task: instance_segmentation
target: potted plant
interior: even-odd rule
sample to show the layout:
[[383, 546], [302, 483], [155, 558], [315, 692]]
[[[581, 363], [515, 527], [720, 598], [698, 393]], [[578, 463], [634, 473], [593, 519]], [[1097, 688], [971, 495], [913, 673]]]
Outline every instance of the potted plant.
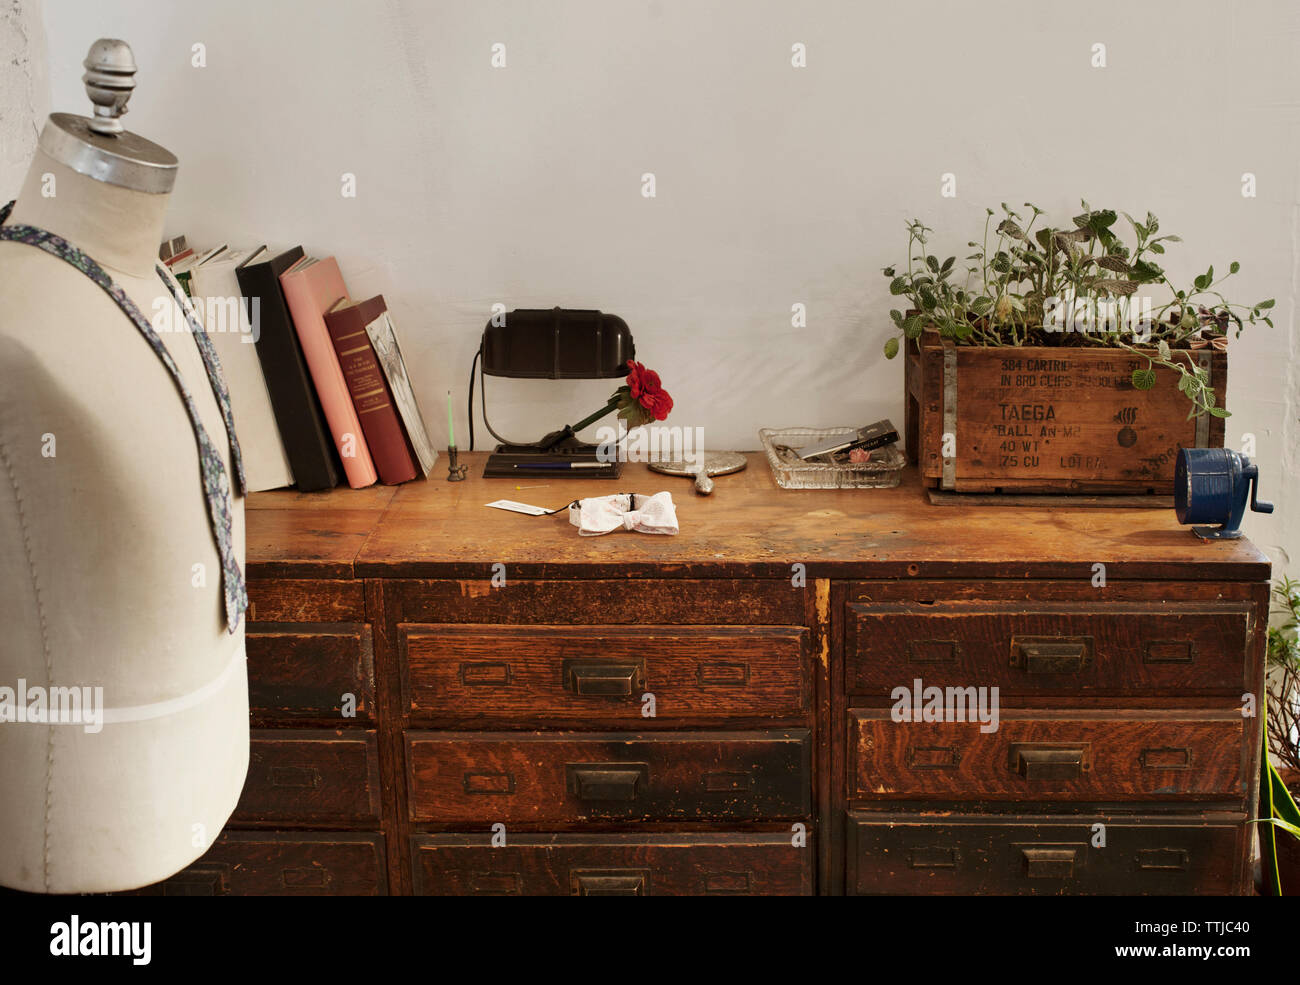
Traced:
[[1028, 219], [1003, 203], [1000, 215], [988, 208], [981, 241], [971, 241], [962, 278], [954, 255], [944, 259], [929, 251], [932, 230], [916, 219], [909, 223], [907, 267], [885, 267], [892, 295], [907, 300], [908, 309], [890, 311], [896, 332], [884, 344], [890, 359], [906, 347], [907, 447], [929, 485], [960, 491], [1093, 492], [1168, 492], [1178, 447], [1222, 445], [1228, 340], [1250, 323], [1270, 322], [1271, 299], [1247, 306], [1228, 300], [1221, 288], [1241, 267], [1235, 260], [1218, 276], [1212, 265], [1185, 287], [1171, 282], [1158, 260], [1180, 237], [1164, 234], [1152, 213], [1142, 222], [1123, 212], [1131, 236], [1118, 233], [1120, 213], [1084, 204], [1069, 229], [1046, 225], [1043, 210], [1027, 202]]
[[1266, 701], [1266, 745], [1260, 792], [1260, 834], [1264, 893], [1270, 895], [1300, 895], [1300, 810], [1295, 802], [1300, 793], [1300, 599], [1300, 583], [1284, 576], [1273, 590], [1277, 621], [1268, 630]]

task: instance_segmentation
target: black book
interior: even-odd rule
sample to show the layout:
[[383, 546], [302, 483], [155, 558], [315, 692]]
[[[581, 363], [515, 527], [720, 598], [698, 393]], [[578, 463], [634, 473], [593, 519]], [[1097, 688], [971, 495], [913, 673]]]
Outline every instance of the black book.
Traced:
[[319, 400], [315, 391], [279, 281], [280, 276], [305, 255], [300, 246], [272, 257], [263, 247], [236, 269], [240, 290], [248, 307], [250, 323], [257, 329], [256, 348], [274, 413], [298, 490], [311, 491], [331, 488], [339, 484], [342, 470], [335, 444], [327, 427]]

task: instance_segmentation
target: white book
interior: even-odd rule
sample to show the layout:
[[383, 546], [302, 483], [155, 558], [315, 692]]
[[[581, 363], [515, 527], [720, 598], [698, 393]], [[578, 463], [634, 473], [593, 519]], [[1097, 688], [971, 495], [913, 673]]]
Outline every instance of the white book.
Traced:
[[250, 322], [247, 305], [241, 295], [235, 268], [255, 251], [223, 249], [192, 267], [190, 286], [193, 304], [218, 354], [229, 393], [236, 434], [240, 446], [249, 492], [291, 486], [294, 481], [288, 457], [276, 421], [255, 345], [254, 327]]

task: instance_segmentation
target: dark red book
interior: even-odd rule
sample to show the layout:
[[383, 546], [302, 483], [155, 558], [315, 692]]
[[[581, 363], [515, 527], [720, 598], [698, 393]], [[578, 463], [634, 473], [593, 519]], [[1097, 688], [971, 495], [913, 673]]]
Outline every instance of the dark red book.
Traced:
[[415, 478], [419, 472], [412, 456], [398, 411], [366, 327], [387, 311], [382, 295], [356, 303], [343, 298], [325, 314], [325, 322], [376, 470], [382, 484], [398, 484]]

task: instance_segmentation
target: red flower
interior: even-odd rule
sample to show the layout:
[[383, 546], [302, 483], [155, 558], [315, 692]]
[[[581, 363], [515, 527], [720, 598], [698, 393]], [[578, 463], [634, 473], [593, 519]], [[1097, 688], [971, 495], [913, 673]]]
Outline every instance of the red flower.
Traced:
[[649, 370], [641, 363], [629, 360], [627, 364], [630, 371], [626, 381], [631, 395], [654, 420], [661, 421], [667, 418], [673, 407], [673, 399], [662, 387], [659, 375], [654, 370]]

